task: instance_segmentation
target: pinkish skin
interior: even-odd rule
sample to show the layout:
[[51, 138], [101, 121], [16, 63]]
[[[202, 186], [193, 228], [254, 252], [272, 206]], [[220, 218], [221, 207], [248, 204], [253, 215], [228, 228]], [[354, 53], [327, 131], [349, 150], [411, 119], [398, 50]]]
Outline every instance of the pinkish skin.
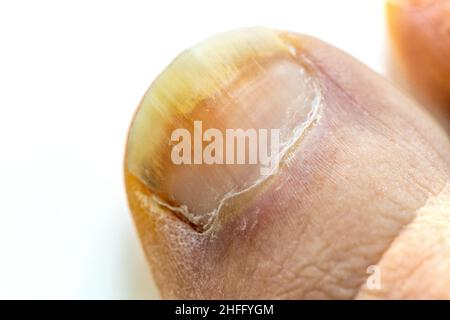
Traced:
[[[323, 94], [323, 113], [320, 119], [293, 148], [290, 158], [283, 163], [278, 173], [260, 186], [224, 205], [213, 225], [205, 232], [199, 233], [175, 215], [169, 214], [154, 215], [143, 213], [142, 208], [131, 198], [130, 203], [140, 236], [162, 298], [284, 298], [291, 299], [314, 298], [353, 298], [358, 296], [368, 276], [367, 267], [378, 263], [402, 230], [416, 219], [417, 210], [425, 205], [430, 196], [439, 194], [445, 187], [450, 174], [450, 146], [447, 136], [419, 105], [401, 93], [383, 78], [349, 55], [319, 40], [304, 35], [295, 35], [300, 41], [304, 53], [310, 62]], [[128, 190], [133, 187], [133, 181], [128, 178]]]
[[389, 0], [386, 5], [387, 19], [392, 48], [392, 70], [397, 80], [401, 83], [435, 115], [440, 119], [444, 126], [448, 127], [450, 115], [450, 0]]

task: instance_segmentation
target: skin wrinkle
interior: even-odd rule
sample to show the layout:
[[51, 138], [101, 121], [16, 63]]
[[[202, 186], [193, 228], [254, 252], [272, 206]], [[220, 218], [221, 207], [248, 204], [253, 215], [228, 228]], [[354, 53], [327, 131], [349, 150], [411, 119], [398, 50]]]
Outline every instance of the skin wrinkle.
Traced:
[[[315, 288], [322, 288], [321, 291], [326, 292], [328, 296], [333, 297], [345, 298], [345, 296], [349, 297], [350, 293], [344, 294], [341, 292], [353, 291], [354, 287], [353, 283], [348, 282], [349, 279], [343, 279], [346, 281], [342, 281], [344, 276], [340, 274], [329, 273], [329, 269], [333, 267], [320, 268], [320, 263], [315, 263], [317, 264], [311, 265], [312, 269], [320, 270], [318, 272], [324, 276], [318, 277], [314, 283], [312, 287]], [[346, 265], [340, 265], [343, 266], [339, 269], [347, 269]], [[331, 265], [336, 265], [336, 263], [327, 262]], [[334, 267], [335, 270], [340, 268], [338, 267]], [[327, 283], [327, 286], [323, 285]], [[351, 263], [348, 265], [352, 265]], [[348, 283], [344, 282], [347, 281]]]
[[[259, 282], [265, 279], [272, 279], [276, 277], [282, 279], [283, 281], [286, 279], [292, 281], [296, 279], [296, 275], [290, 270], [286, 268], [283, 262], [279, 262], [273, 259], [273, 255], [263, 253], [259, 247], [255, 250], [263, 254], [259, 258], [260, 263], [257, 264], [258, 266], [270, 264], [274, 266], [273, 271], [270, 267], [270, 273], [264, 276], [264, 272], [262, 276], [255, 277], [254, 281]], [[274, 292], [276, 297], [276, 293], [279, 287], [277, 284], [278, 280], [272, 284], [268, 283], [271, 287], [266, 291], [270, 292]]]
[[[328, 81], [329, 81], [344, 94], [346, 98], [350, 100], [354, 106], [358, 107], [363, 112], [371, 115], [372, 119], [378, 120], [388, 132], [392, 132], [393, 130], [390, 125], [386, 124], [381, 117], [375, 115], [370, 113], [370, 108], [365, 108], [359, 103], [357, 98], [351, 93], [338, 83], [327, 71], [315, 58], [306, 45], [303, 51], [308, 55], [310, 61], [318, 71], [325, 76]], [[432, 143], [431, 145], [432, 150], [439, 156], [443, 163], [447, 162], [446, 159], [442, 153], [441, 149], [437, 149]], [[413, 127], [414, 133], [418, 134], [422, 139], [422, 141], [428, 141], [423, 135], [421, 131]], [[402, 132], [397, 131], [393, 131], [398, 134]], [[402, 121], [399, 117], [396, 121]], [[366, 125], [370, 125], [370, 123], [366, 123]], [[423, 110], [423, 112], [429, 113]]]
[[400, 217], [405, 216], [407, 212], [409, 212], [415, 208], [408, 206], [403, 202], [393, 197], [388, 193], [387, 193], [383, 190], [381, 191], [377, 191], [379, 196], [384, 198], [384, 199], [389, 201], [393, 206], [393, 207], [397, 208], [399, 213], [400, 212], [405, 213], [405, 214], [401, 214], [399, 217], [395, 216], [389, 217], [385, 217], [383, 213], [379, 214], [382, 218], [387, 219], [389, 218], [394, 221], [400, 224], [405, 221]]
[[[381, 190], [379, 189], [375, 190], [379, 196], [384, 198], [384, 199], [389, 201], [394, 207], [390, 210], [395, 210], [396, 212], [405, 213], [398, 216], [386, 217], [398, 222], [404, 222], [401, 216], [406, 216], [406, 213], [416, 210], [416, 208], [406, 204], [408, 201], [397, 199], [388, 192], [383, 188]], [[418, 183], [418, 180], [409, 172], [407, 172], [405, 180], [414, 182], [421, 186], [422, 190], [430, 194], [430, 189], [425, 187]], [[388, 212], [389, 210], [380, 210], [380, 215], [384, 218], [384, 211]], [[409, 194], [413, 190], [408, 190]]]
[[[326, 274], [315, 286], [326, 288], [328, 291], [334, 294], [329, 294], [340, 299], [351, 297], [354, 291], [355, 286], [355, 282], [359, 282], [359, 279], [355, 278], [356, 279], [350, 279], [346, 278], [345, 273], [349, 271], [344, 268], [341, 274], [331, 276], [331, 274]], [[327, 287], [323, 286], [327, 283]]]
[[[421, 217], [420, 211], [424, 209], [429, 207], [431, 200], [435, 199], [442, 195], [446, 192], [446, 188], [450, 187], [450, 179], [442, 188], [439, 192], [434, 195], [431, 194], [426, 201], [423, 206], [418, 208], [415, 213], [415, 217], [410, 222], [405, 225], [395, 237], [380, 257], [375, 265], [380, 265], [384, 258], [390, 251], [390, 250], [398, 238], [399, 239], [406, 232], [407, 232], [409, 227], [414, 226], [417, 219]], [[397, 270], [402, 270], [406, 273], [404, 278], [411, 278], [417, 270], [419, 270], [423, 263], [426, 263], [429, 258], [434, 256], [435, 252], [430, 251], [430, 253], [420, 259], [419, 265], [413, 266], [412, 270], [407, 268], [401, 268]], [[362, 293], [365, 293], [366, 289], [364, 288], [365, 284], [364, 282], [360, 287], [357, 293], [354, 298], [355, 298]], [[397, 286], [399, 282], [397, 280], [396, 284]], [[370, 293], [370, 289], [368, 292]]]
[[[265, 266], [267, 269], [267, 262], [273, 263], [277, 266], [273, 272], [270, 267], [269, 269], [272, 274], [268, 274], [270, 278], [272, 275], [274, 273], [284, 264], [287, 259], [282, 259], [279, 261], [276, 260], [274, 261], [272, 256], [270, 252], [266, 252], [265, 248], [260, 247], [260, 246], [259, 242], [257, 246], [256, 244], [256, 248], [255, 252], [252, 252], [252, 255], [257, 253], [259, 251], [262, 253], [258, 255], [258, 259], [259, 261], [266, 262]], [[286, 252], [286, 257], [288, 257], [290, 253]], [[254, 244], [250, 243], [250, 247], [253, 247]], [[255, 233], [254, 237], [256, 238], [258, 237]], [[261, 276], [259, 276], [264, 278], [264, 274]], [[288, 268], [283, 269], [288, 271]], [[255, 280], [259, 282], [259, 279]], [[243, 215], [245, 216], [245, 212]], [[264, 221], [264, 219], [261, 220]], [[276, 283], [275, 286], [276, 288]]]
[[[448, 160], [442, 153], [442, 149], [439, 148], [439, 150], [434, 144], [430, 144], [431, 148], [434, 152], [435, 154], [439, 156], [439, 161], [440, 159], [442, 163], [448, 162]], [[414, 127], [415, 132], [418, 136], [422, 138], [422, 141], [427, 141], [426, 139], [420, 131], [415, 128]]]
[[[310, 262], [298, 268], [299, 269], [296, 273], [296, 278], [291, 281], [288, 285], [278, 287], [274, 292], [274, 296], [281, 299], [287, 299], [293, 296], [302, 297], [305, 293], [305, 288], [301, 286], [305, 280], [311, 281], [317, 278], [316, 274], [312, 275], [309, 275], [303, 271], [307, 270], [317, 268], [313, 263], [314, 262]], [[291, 294], [299, 290], [299, 293], [295, 295]], [[312, 287], [316, 287], [313, 284]]]
[[[330, 290], [328, 286], [332, 285], [338, 278], [338, 275], [329, 272], [329, 271], [331, 267], [327, 267], [326, 264], [332, 264], [328, 261], [323, 262], [327, 258], [318, 260], [325, 264], [325, 267], [321, 267], [321, 263], [316, 263], [311, 265], [311, 269], [318, 271], [321, 276], [317, 277], [316, 278], [314, 282], [312, 284], [312, 288], [322, 288], [322, 291], [327, 291], [330, 296], [334, 296], [331, 292], [334, 290]], [[326, 282], [327, 286], [323, 286]], [[336, 270], [339, 267], [335, 267]], [[330, 282], [331, 279], [331, 284]]]
[[[255, 247], [249, 246], [256, 249], [255, 253], [261, 253], [258, 257], [259, 261], [264, 264], [271, 263], [277, 267], [273, 270], [270, 270], [270, 273], [267, 278], [271, 278], [278, 275], [282, 282], [272, 284], [273, 287], [272, 292], [276, 292], [283, 284], [286, 280], [290, 282], [299, 278], [298, 274], [295, 269], [286, 266], [289, 262], [293, 252], [287, 249], [285, 255], [277, 260], [271, 252], [266, 251], [266, 248], [258, 242]], [[296, 238], [290, 243], [285, 245], [288, 245], [295, 250], [297, 250], [300, 248], [301, 238]], [[307, 223], [305, 220], [301, 227], [303, 229], [307, 227]], [[303, 231], [299, 230], [300, 235], [304, 233]], [[258, 281], [259, 279], [255, 280]]]
[[[319, 260], [320, 262], [313, 265], [315, 269], [320, 271], [321, 277], [318, 277], [314, 283], [313, 287], [319, 287], [323, 290], [329, 291], [329, 295], [332, 296], [331, 292], [333, 292], [335, 288], [342, 289], [353, 292], [355, 283], [349, 281], [346, 274], [355, 274], [355, 267], [352, 267], [353, 265], [351, 258], [342, 258], [331, 261], [325, 257]], [[344, 297], [337, 295], [333, 295], [336, 299], [336, 297], [342, 298]], [[353, 248], [349, 248], [348, 252], [353, 252]], [[325, 266], [323, 267], [319, 267], [322, 262]], [[351, 295], [347, 293], [346, 297], [351, 297]], [[342, 270], [342, 272], [338, 272], [335, 270]], [[355, 279], [357, 283], [360, 280]], [[330, 272], [331, 269], [334, 272]]]
[[381, 212], [382, 212], [382, 211], [381, 210]]
[[[365, 126], [370, 125], [372, 126], [372, 129], [380, 135], [385, 137], [389, 141], [393, 136], [397, 136], [403, 133], [397, 129], [397, 127], [392, 128], [392, 126], [384, 121], [383, 118], [378, 116], [371, 112], [370, 113], [371, 108], [365, 108], [359, 104], [357, 100], [351, 94], [338, 84], [337, 83], [337, 87], [344, 92], [347, 97], [351, 97], [351, 101], [353, 101], [353, 106], [358, 106], [362, 110], [368, 113], [368, 115], [377, 122], [373, 124], [368, 123], [364, 123]], [[415, 151], [409, 142], [400, 141], [402, 147], [406, 149], [407, 151], [415, 153], [415, 156], [427, 161], [431, 163], [428, 158], [424, 155]], [[420, 142], [425, 142], [427, 141], [421, 132], [413, 126], [397, 126], [402, 128], [407, 127], [412, 129], [415, 135], [420, 135], [418, 136], [422, 138]], [[441, 151], [435, 148], [434, 144], [430, 144], [432, 149], [440, 158], [443, 162], [447, 162], [444, 157], [441, 153]], [[382, 130], [376, 128], [375, 124], [382, 125]], [[329, 80], [333, 82], [336, 86], [336, 81], [330, 79], [328, 74], [326, 74]], [[406, 124], [400, 117], [396, 121], [401, 121]], [[398, 141], [395, 142], [398, 143]]]
[[[415, 210], [415, 215], [410, 221], [405, 223], [398, 233], [390, 240], [388, 246], [381, 252], [377, 261], [372, 265], [379, 265], [385, 253], [389, 251], [390, 248], [395, 241], [404, 231], [407, 227], [413, 223], [417, 216], [417, 212], [423, 207], [427, 205], [426, 204], [427, 200], [424, 205]], [[352, 299], [355, 299], [365, 285], [365, 283], [364, 282], [352, 297]], [[381, 216], [386, 216], [386, 214], [381, 214]]]
[[[321, 271], [320, 272], [320, 273], [326, 276], [330, 276], [334, 278], [338, 279], [338, 276], [329, 273], [328, 269], [320, 268], [318, 263], [314, 264], [316, 262], [311, 262], [310, 264], [301, 268], [300, 269], [300, 273], [297, 273], [297, 277], [302, 280], [303, 277], [304, 279], [304, 275], [301, 274], [301, 270], [302, 270], [309, 267], [310, 268], [314, 268]], [[323, 277], [319, 277], [314, 286], [317, 286], [318, 283], [322, 282], [321, 279]], [[328, 247], [332, 247], [331, 244], [332, 243], [327, 243], [323, 246], [330, 248]], [[294, 287], [298, 284], [294, 284], [290, 286], [293, 287]], [[324, 253], [325, 251], [320, 250], [321, 253]], [[320, 259], [323, 260], [327, 260], [325, 259]], [[295, 253], [292, 255], [296, 255]]]
[[[338, 280], [339, 276], [329, 271], [332, 269], [337, 270], [338, 266], [342, 261], [329, 261], [326, 257], [321, 259], [320, 255], [316, 260], [310, 262], [306, 265], [301, 266], [297, 273], [297, 277], [300, 281], [305, 278], [305, 273], [312, 273], [315, 275], [308, 278], [314, 280], [309, 287], [324, 287], [320, 285], [327, 282], [331, 279]], [[334, 249], [322, 250], [320, 254], [324, 255], [328, 254]], [[300, 286], [295, 282], [291, 284], [291, 287], [297, 287], [297, 285], [299, 289], [305, 289]], [[331, 244], [327, 244], [327, 248], [331, 248]], [[324, 263], [323, 267], [320, 266]], [[314, 271], [307, 271], [312, 270]], [[324, 280], [327, 279], [327, 281]]]
[[[424, 189], [426, 188], [421, 184], [418, 185], [420, 186]], [[408, 151], [412, 151], [408, 148], [407, 147]], [[351, 100], [356, 101], [354, 99]], [[382, 123], [385, 125], [387, 124]], [[414, 181], [417, 182], [419, 181]], [[393, 241], [392, 239], [391, 242]], [[381, 212], [383, 212], [382, 210]], [[404, 221], [403, 223], [405, 223]], [[395, 240], [395, 237], [394, 238]]]

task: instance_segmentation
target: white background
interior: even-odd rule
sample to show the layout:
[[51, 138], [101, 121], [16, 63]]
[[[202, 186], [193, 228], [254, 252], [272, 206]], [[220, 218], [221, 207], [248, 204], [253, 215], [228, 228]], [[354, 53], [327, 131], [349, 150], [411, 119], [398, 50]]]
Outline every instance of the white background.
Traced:
[[122, 161], [127, 129], [133, 113], [143, 94], [154, 78], [182, 50], [215, 33], [245, 26], [264, 26], [310, 34], [323, 39], [349, 52], [378, 71], [384, 72], [385, 29], [382, 0], [223, 1], [28, 1], [0, 1], [0, 298], [153, 298], [157, 297], [141, 251], [127, 207], [122, 175]]

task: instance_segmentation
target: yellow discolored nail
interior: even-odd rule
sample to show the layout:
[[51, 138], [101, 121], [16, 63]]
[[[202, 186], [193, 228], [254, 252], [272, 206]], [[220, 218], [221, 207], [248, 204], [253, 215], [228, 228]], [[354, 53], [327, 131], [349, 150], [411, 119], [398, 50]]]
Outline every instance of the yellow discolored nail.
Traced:
[[[166, 211], [176, 215], [199, 231], [205, 231], [213, 224], [224, 203], [264, 183], [276, 170], [291, 148], [320, 117], [322, 93], [310, 64], [303, 54], [298, 39], [288, 34], [263, 28], [249, 28], [229, 32], [215, 36], [182, 53], [157, 78], [144, 96], [130, 128], [126, 152], [125, 164], [127, 191], [132, 210], [155, 211]], [[244, 154], [239, 154], [239, 146], [246, 148]]]

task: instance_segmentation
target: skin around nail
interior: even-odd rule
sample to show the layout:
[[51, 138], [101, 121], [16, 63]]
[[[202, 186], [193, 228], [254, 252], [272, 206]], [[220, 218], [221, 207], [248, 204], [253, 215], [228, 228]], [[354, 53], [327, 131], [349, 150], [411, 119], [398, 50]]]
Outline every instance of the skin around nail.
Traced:
[[437, 117], [438, 117], [448, 129], [450, 116], [450, 0], [388, 0], [386, 6], [388, 28], [391, 41], [392, 69], [395, 77]]
[[[413, 223], [429, 199], [445, 190], [450, 173], [450, 143], [442, 129], [419, 105], [377, 74], [349, 55], [330, 45], [309, 36], [261, 28], [249, 28], [216, 36], [184, 52], [156, 79], [143, 99], [130, 128], [125, 159], [125, 180], [129, 203], [146, 256], [163, 298], [289, 298], [365, 298], [362, 293], [371, 266], [379, 265], [403, 229]], [[218, 156], [204, 151], [213, 141], [204, 135], [210, 129], [210, 137], [226, 140], [227, 129], [254, 129], [255, 138], [260, 129], [279, 130], [279, 148], [270, 153], [279, 160], [277, 170], [265, 175], [261, 174], [264, 164], [258, 161], [241, 163], [204, 163], [203, 156]], [[188, 152], [190, 161], [173, 161], [173, 149]], [[243, 159], [258, 158], [255, 149], [249, 148]], [[182, 134], [172, 134], [181, 128], [188, 140], [181, 139]], [[250, 145], [251, 136], [245, 136], [246, 146]], [[395, 283], [391, 280], [391, 292], [395, 292]], [[198, 153], [195, 144], [202, 146]]]

